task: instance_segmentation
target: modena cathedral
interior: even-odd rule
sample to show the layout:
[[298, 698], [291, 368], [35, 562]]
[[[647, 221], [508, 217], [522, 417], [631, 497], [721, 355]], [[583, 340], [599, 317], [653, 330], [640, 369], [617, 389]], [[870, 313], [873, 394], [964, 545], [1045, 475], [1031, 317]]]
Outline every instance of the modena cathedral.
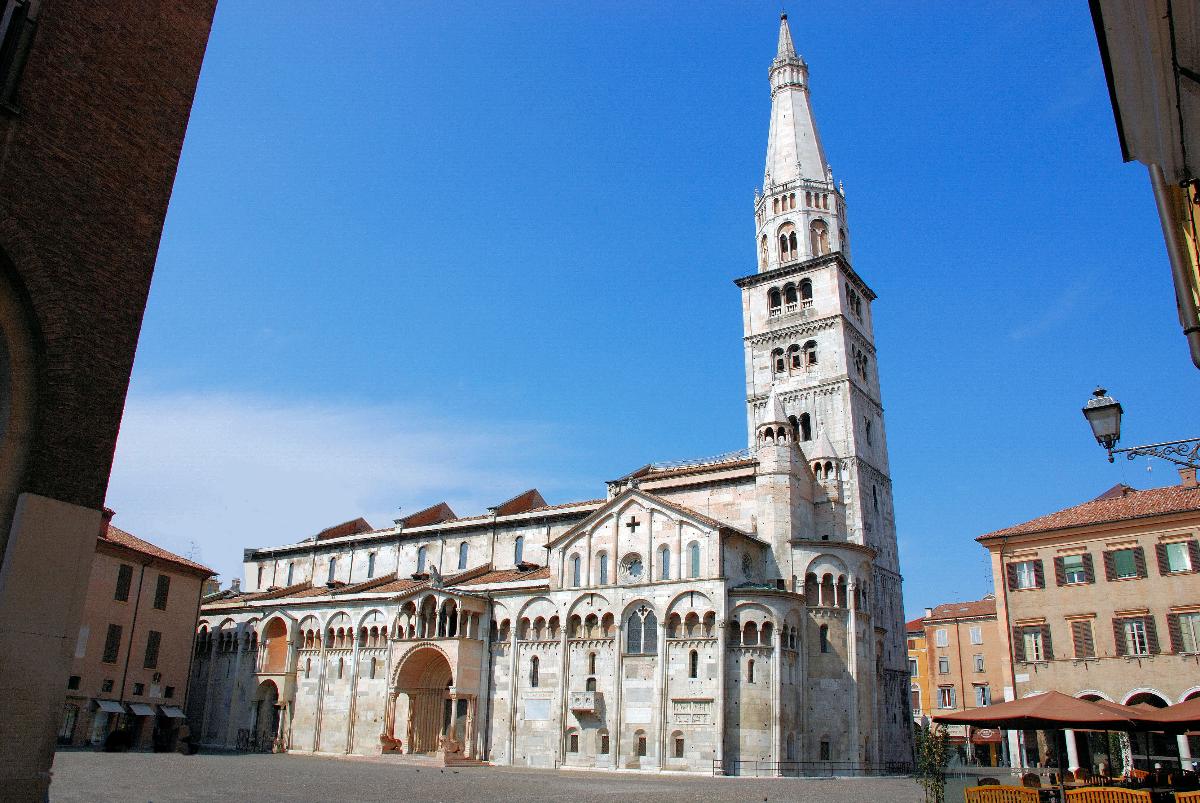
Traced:
[[796, 53], [785, 14], [769, 76], [772, 104], [763, 189], [754, 199], [756, 272], [738, 279], [743, 313], [749, 449], [713, 459], [648, 465], [608, 484], [604, 498], [550, 506], [532, 489], [477, 516], [459, 517], [443, 502], [378, 531], [359, 518], [290, 545], [245, 551], [245, 586], [206, 598], [198, 627], [188, 714], [193, 734], [203, 745], [336, 754], [426, 754], [434, 761], [561, 767], [790, 774], [810, 767], [900, 769], [912, 761], [909, 686], [891, 486], [872, 328], [872, 291], [852, 266], [845, 198], [829, 166], [812, 116], [807, 63]]

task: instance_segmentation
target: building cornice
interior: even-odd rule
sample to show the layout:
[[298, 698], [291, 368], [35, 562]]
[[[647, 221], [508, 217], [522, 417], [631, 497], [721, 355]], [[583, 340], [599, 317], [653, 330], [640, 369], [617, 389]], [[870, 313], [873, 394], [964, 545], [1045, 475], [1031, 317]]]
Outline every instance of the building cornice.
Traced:
[[842, 273], [856, 284], [859, 291], [870, 301], [876, 300], [877, 295], [855, 271], [841, 251], [835, 251], [828, 254], [780, 267], [767, 271], [737, 278], [733, 281], [739, 288], [746, 289], [786, 278], [792, 276], [811, 272], [831, 264], [838, 265]]

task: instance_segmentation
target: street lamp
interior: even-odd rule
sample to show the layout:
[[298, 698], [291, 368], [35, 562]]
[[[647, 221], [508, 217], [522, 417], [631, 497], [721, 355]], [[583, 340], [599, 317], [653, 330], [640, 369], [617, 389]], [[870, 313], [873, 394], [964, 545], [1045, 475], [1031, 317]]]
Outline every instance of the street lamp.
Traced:
[[1114, 455], [1124, 453], [1130, 461], [1139, 455], [1160, 458], [1191, 469], [1200, 469], [1200, 438], [1196, 438], [1118, 449], [1114, 448], [1119, 441], [1123, 409], [1119, 402], [1109, 396], [1104, 388], [1098, 387], [1084, 407], [1082, 412], [1099, 444], [1106, 449], [1110, 463], [1114, 462]]

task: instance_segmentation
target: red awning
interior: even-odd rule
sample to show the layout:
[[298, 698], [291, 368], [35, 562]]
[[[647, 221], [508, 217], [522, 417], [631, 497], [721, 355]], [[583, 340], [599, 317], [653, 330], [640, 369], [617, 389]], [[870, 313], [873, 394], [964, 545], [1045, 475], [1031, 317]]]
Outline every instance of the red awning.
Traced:
[[981, 728], [977, 727], [972, 729], [970, 737], [971, 744], [989, 744], [1002, 742], [1002, 731], [995, 728]]
[[1056, 691], [1050, 691], [1020, 699], [933, 717], [934, 721], [939, 723], [973, 725], [984, 728], [1020, 729], [1079, 729], [1130, 731], [1142, 729], [1129, 716]]

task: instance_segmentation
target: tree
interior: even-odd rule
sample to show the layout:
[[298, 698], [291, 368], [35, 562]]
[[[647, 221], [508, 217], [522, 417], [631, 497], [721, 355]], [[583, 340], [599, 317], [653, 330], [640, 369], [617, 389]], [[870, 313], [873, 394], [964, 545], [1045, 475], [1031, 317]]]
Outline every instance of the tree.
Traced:
[[944, 803], [946, 776], [945, 770], [949, 761], [949, 744], [948, 735], [945, 729], [937, 725], [931, 726], [923, 724], [915, 728], [916, 778], [924, 790], [926, 803]]

